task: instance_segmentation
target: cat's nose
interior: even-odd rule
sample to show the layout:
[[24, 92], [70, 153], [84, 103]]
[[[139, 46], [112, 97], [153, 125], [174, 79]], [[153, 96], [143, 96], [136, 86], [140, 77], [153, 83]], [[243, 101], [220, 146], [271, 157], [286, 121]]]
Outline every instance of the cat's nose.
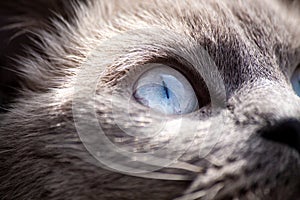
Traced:
[[270, 126], [263, 128], [260, 132], [262, 137], [268, 140], [284, 144], [289, 146], [290, 147], [296, 149], [300, 154], [300, 121], [293, 119], [289, 119], [280, 122], [272, 126]]

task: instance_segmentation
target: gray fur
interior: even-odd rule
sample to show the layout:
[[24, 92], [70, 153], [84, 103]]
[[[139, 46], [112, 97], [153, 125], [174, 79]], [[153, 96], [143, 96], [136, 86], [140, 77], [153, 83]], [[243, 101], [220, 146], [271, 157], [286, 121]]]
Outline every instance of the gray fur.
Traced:
[[[0, 199], [88, 199], [197, 199], [300, 199], [300, 153], [282, 144], [265, 140], [259, 135], [259, 131], [266, 126], [290, 118], [300, 120], [300, 99], [293, 91], [289, 80], [293, 71], [300, 62], [300, 10], [297, 4], [275, 1], [261, 0], [233, 1], [229, 0], [219, 1], [212, 0], [172, 1], [165, 0], [149, 1], [95, 1], [84, 4], [83, 2], [67, 4], [62, 11], [57, 11], [59, 17], [40, 18], [41, 14], [34, 11], [30, 6], [22, 8], [16, 13], [8, 14], [14, 23], [7, 22], [8, 28], [16, 30], [20, 33], [29, 33], [33, 38], [26, 50], [26, 55], [13, 55], [16, 60], [13, 70], [17, 69], [18, 88], [19, 94], [6, 113], [0, 115]], [[191, 148], [180, 158], [181, 162], [197, 166], [201, 170], [163, 169], [157, 173], [170, 174], [178, 174], [190, 178], [181, 181], [144, 178], [120, 174], [97, 166], [78, 138], [72, 115], [72, 100], [76, 75], [91, 52], [106, 39], [123, 32], [153, 26], [169, 30], [172, 37], [172, 30], [186, 36], [182, 40], [192, 38], [205, 48], [214, 60], [223, 78], [226, 89], [226, 107], [219, 113], [227, 116], [224, 122], [224, 137], [205, 158], [198, 159], [198, 151], [206, 147], [201, 144], [202, 133], [200, 129]], [[145, 42], [150, 44], [146, 49], [134, 47], [122, 53], [116, 62], [107, 64], [105, 73], [101, 78], [98, 94], [95, 100], [101, 122], [110, 136], [120, 135], [111, 120], [110, 94], [130, 71], [142, 64], [170, 56], [164, 49], [186, 48], [175, 41], [165, 45], [163, 38], [160, 44], [151, 44], [153, 39], [145, 34]], [[203, 127], [217, 117], [211, 116], [208, 107], [202, 112], [183, 117], [192, 125]], [[148, 141], [139, 141], [135, 143], [131, 142], [124, 144], [129, 147], [144, 146]], [[132, 114], [137, 118], [143, 114], [143, 108], [138, 107]], [[131, 127], [143, 128], [142, 121], [131, 121]], [[75, 13], [66, 18], [60, 17], [63, 13]], [[81, 116], [90, 120], [90, 114], [86, 113]], [[153, 144], [159, 146], [161, 141], [156, 139]], [[123, 105], [121, 101], [119, 105], [121, 111]], [[119, 117], [125, 123], [127, 119]], [[100, 65], [106, 61], [99, 60]]]

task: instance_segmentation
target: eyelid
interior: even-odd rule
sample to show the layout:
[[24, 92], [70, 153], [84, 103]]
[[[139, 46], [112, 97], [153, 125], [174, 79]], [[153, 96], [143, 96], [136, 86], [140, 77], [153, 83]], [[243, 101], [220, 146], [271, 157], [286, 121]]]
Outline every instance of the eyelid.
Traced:
[[294, 74], [300, 67], [300, 62], [294, 65], [293, 64], [293, 68], [292, 66], [290, 71], [289, 69], [288, 75], [288, 79], [291, 80]]

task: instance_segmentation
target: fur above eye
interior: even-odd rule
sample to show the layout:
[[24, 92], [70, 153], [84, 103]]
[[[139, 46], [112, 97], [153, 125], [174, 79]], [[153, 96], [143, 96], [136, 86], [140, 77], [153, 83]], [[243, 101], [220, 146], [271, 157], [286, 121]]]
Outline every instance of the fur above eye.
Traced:
[[298, 67], [293, 74], [291, 80], [292, 85], [294, 89], [294, 90], [299, 97], [300, 95], [300, 67]]
[[198, 109], [199, 105], [197, 97], [193, 88], [188, 80], [178, 71], [168, 66], [161, 64], [157, 64], [156, 66], [147, 71], [142, 74], [136, 82], [134, 86], [134, 93], [133, 95], [136, 101], [145, 106], [162, 113], [170, 115], [174, 115], [187, 114], [192, 112]]

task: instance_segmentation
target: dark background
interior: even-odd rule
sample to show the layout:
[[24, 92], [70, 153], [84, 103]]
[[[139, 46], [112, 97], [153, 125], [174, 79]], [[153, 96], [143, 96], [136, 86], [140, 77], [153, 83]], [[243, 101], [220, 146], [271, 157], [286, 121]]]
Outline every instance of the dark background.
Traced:
[[15, 97], [19, 95], [20, 83], [22, 82], [22, 78], [18, 72], [18, 70], [22, 67], [14, 61], [19, 56], [26, 56], [26, 46], [32, 46], [32, 40], [28, 38], [34, 38], [33, 34], [23, 31], [24, 27], [17, 25], [13, 28], [10, 26], [17, 24], [21, 21], [26, 22], [34, 24], [34, 26], [41, 26], [45, 22], [49, 22], [49, 20], [57, 17], [57, 14], [62, 15], [64, 19], [71, 21], [72, 17], [74, 14], [72, 10], [68, 9], [72, 3], [76, 3], [76, 0], [13, 0], [7, 1], [1, 0], [0, 3], [0, 111], [4, 111], [8, 104], [13, 101]]

